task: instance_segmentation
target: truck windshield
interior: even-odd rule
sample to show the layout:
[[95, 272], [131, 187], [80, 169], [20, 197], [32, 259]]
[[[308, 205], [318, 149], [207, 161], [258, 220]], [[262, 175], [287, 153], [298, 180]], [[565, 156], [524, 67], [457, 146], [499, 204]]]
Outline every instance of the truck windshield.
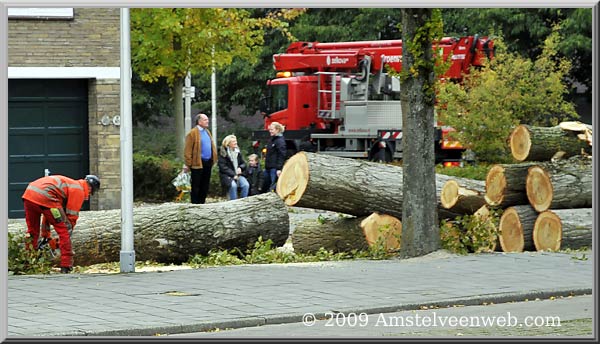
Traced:
[[271, 89], [271, 102], [270, 107], [274, 113], [282, 110], [287, 109], [288, 105], [288, 85], [273, 85]]

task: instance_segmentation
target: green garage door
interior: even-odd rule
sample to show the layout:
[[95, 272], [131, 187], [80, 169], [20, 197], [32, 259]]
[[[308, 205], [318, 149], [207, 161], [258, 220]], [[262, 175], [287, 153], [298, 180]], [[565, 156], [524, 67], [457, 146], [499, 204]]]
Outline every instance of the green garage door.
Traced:
[[[9, 184], [8, 193], [9, 218], [22, 218], [24, 214], [21, 196], [29, 182], [44, 176], [46, 169], [52, 174], [61, 174], [77, 179], [84, 177], [89, 172], [88, 141], [88, 117], [87, 80], [62, 79], [58, 80], [41, 80], [13, 79], [8, 82], [8, 179]], [[83, 209], [89, 209], [89, 205], [86, 201]]]

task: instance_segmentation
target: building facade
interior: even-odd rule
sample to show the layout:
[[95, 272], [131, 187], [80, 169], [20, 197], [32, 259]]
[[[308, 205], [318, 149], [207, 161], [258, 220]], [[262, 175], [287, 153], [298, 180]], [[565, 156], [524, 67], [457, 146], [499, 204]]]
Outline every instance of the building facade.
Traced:
[[8, 9], [8, 110], [9, 218], [24, 217], [21, 196], [28, 183], [47, 174], [61, 174], [77, 179], [82, 178], [87, 174], [97, 174], [103, 183], [100, 192], [84, 204], [84, 209], [99, 210], [120, 208], [120, 157], [120, 8], [25, 9]]

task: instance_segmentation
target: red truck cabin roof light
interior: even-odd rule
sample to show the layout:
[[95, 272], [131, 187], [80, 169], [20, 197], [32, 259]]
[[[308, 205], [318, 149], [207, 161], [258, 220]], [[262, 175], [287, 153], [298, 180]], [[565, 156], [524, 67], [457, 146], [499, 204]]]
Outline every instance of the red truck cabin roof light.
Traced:
[[276, 75], [277, 78], [287, 78], [292, 76], [292, 73], [288, 71], [285, 71], [281, 72], [277, 72]]

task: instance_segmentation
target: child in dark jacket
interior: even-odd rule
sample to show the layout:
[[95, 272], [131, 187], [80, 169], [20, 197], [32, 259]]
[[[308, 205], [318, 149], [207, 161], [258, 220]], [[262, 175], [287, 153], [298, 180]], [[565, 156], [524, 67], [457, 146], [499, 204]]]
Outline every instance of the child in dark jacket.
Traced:
[[248, 156], [248, 166], [244, 172], [244, 175], [249, 182], [250, 186], [249, 196], [256, 195], [260, 194], [264, 192], [263, 187], [263, 172], [261, 168], [256, 154], [252, 154]]

